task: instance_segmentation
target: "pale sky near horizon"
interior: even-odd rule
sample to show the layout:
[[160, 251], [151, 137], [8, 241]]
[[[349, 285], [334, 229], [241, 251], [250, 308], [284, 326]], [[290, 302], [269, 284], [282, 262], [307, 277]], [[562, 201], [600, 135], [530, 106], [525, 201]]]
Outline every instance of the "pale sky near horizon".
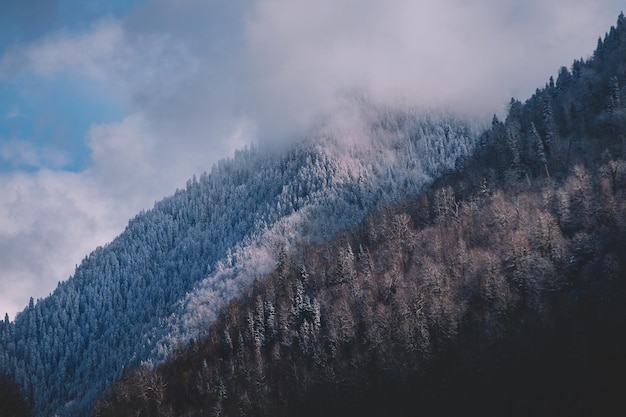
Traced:
[[616, 21], [622, 7], [617, 0], [556, 0], [552, 1], [476, 0], [113, 0], [26, 0], [0, 3], [0, 315], [7, 311], [12, 318], [28, 304], [29, 297], [41, 298], [53, 291], [59, 281], [67, 279], [87, 253], [113, 239], [136, 213], [185, 185], [187, 179], [210, 169], [213, 163], [248, 143], [283, 142], [300, 137], [319, 115], [333, 112], [348, 92], [359, 91], [375, 102], [392, 103], [399, 101], [417, 106], [442, 107], [477, 118], [501, 113], [512, 96], [524, 101], [563, 66], [570, 66], [574, 59], [591, 55], [598, 41]]

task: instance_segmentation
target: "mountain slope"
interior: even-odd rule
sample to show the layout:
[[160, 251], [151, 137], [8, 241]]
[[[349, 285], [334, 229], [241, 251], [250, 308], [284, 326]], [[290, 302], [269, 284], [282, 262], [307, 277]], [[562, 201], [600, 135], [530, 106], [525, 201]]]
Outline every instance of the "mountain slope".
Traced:
[[621, 406], [620, 380], [626, 369], [624, 328], [626, 321], [626, 168], [625, 150], [626, 20], [621, 14], [617, 26], [610, 30], [591, 59], [574, 63], [572, 70], [562, 69], [556, 82], [551, 81], [524, 104], [513, 100], [505, 122], [495, 119], [473, 160], [462, 170], [442, 178], [417, 199], [399, 206], [382, 207], [357, 227], [339, 234], [329, 244], [296, 244], [281, 259], [275, 271], [251, 285], [242, 297], [231, 300], [204, 338], [180, 350], [169, 361], [153, 370], [141, 368], [121, 379], [97, 405], [95, 416], [128, 415], [145, 412], [151, 415], [460, 415], [609, 415]]
[[[124, 377], [96, 407], [96, 416], [155, 415], [250, 415], [261, 416], [368, 415], [503, 415], [561, 415], [609, 414], [621, 402], [618, 381], [626, 368], [623, 354], [626, 343], [622, 330], [626, 322], [626, 249], [626, 161], [619, 160], [619, 183], [614, 194], [601, 172], [586, 174], [596, 211], [574, 235], [567, 232], [568, 219], [553, 212], [554, 197], [564, 195], [575, 200], [581, 171], [557, 186], [534, 182], [511, 192], [492, 190], [476, 195], [473, 201], [456, 201], [438, 214], [441, 205], [426, 199], [397, 209], [386, 209], [350, 232], [340, 233], [330, 244], [300, 246], [286, 257], [276, 271], [252, 285], [243, 297], [234, 300], [225, 308], [205, 339], [193, 343], [156, 370], [140, 369]], [[426, 212], [433, 225], [417, 227]]]
[[[339, 139], [333, 127], [320, 128], [316, 137], [276, 153], [268, 153], [254, 148], [238, 152], [233, 159], [219, 163], [210, 173], [189, 181], [186, 187], [130, 221], [125, 231], [111, 243], [94, 251], [78, 266], [73, 277], [63, 283], [48, 297], [32, 303], [11, 322], [0, 324], [0, 368], [11, 374], [34, 403], [36, 415], [64, 415], [83, 414], [103, 388], [143, 361], [158, 361], [171, 353], [173, 347], [197, 335], [214, 317], [214, 313], [256, 276], [273, 268], [282, 249], [300, 240], [328, 238], [335, 232], [360, 220], [374, 206], [416, 193], [434, 177], [453, 169], [473, 148], [477, 135], [468, 124], [446, 117], [363, 107], [358, 131], [342, 130]], [[376, 146], [348, 139], [357, 132]]]

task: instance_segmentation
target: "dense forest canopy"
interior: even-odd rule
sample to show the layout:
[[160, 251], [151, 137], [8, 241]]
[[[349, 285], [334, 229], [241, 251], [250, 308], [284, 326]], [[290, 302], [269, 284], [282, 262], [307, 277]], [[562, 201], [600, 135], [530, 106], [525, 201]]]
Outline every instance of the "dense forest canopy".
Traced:
[[84, 414], [104, 388], [120, 377], [125, 369], [132, 369], [142, 363], [157, 363], [170, 355], [174, 347], [185, 343], [206, 330], [206, 323], [215, 320], [219, 308], [255, 278], [273, 269], [282, 248], [303, 240], [323, 240], [361, 220], [374, 207], [396, 201], [407, 195], [415, 195], [435, 177], [459, 167], [475, 146], [479, 131], [474, 125], [449, 115], [420, 113], [359, 103], [361, 130], [369, 136], [356, 143], [334, 136], [338, 132], [324, 125], [310, 138], [279, 152], [267, 152], [254, 147], [238, 151], [232, 159], [220, 162], [208, 173], [189, 180], [185, 187], [131, 220], [123, 233], [108, 245], [98, 248], [82, 261], [71, 278], [61, 283], [49, 297], [32, 302], [13, 322], [0, 322], [0, 367], [13, 377], [28, 398], [32, 399], [36, 415], [63, 415]]
[[94, 416], [149, 414], [154, 415], [409, 415], [606, 415], [621, 407], [620, 380], [626, 368], [624, 327], [626, 323], [626, 162], [624, 156], [626, 133], [626, 21], [622, 13], [589, 60], [576, 60], [570, 69], [564, 68], [524, 104], [513, 99], [504, 122], [495, 117], [472, 158], [457, 171], [441, 177], [419, 196], [376, 209], [363, 222], [323, 243], [302, 243], [284, 248], [274, 271], [258, 279], [223, 309], [204, 337], [176, 351], [169, 360], [155, 368], [140, 367], [117, 382], [97, 403]]
[[363, 104], [359, 131], [341, 133], [368, 136], [362, 141], [341, 140], [332, 129], [322, 128], [308, 139], [274, 154], [254, 148], [244, 149], [130, 221], [123, 235], [91, 253], [49, 297], [32, 301], [13, 321], [0, 321], [0, 370], [9, 375], [9, 398], [31, 400], [35, 415], [275, 415], [397, 414], [568, 415], [606, 414], [620, 396], [612, 380], [626, 371], [624, 352], [626, 213], [626, 20], [622, 14], [591, 57], [563, 68], [525, 103], [512, 99], [505, 120], [494, 117], [490, 128], [480, 135], [475, 125], [451, 116]]

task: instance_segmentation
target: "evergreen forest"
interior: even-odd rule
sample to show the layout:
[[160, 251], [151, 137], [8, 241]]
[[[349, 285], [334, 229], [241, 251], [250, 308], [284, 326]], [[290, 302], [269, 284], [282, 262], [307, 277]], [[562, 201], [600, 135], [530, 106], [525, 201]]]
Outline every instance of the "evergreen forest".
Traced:
[[[278, 153], [246, 148], [131, 220], [119, 238], [90, 254], [50, 296], [32, 303], [13, 320], [0, 323], [0, 399], [17, 415], [33, 415], [152, 416], [329, 416], [350, 415], [447, 416], [452, 415], [571, 416], [610, 415], [621, 408], [622, 375], [626, 372], [626, 150], [626, 19], [622, 13], [590, 57], [563, 68], [524, 103], [513, 98], [503, 119], [494, 116], [490, 127], [444, 114], [385, 107], [359, 101], [360, 130], [337, 132], [323, 126], [308, 138]], [[356, 143], [341, 137], [361, 134], [367, 139]]]

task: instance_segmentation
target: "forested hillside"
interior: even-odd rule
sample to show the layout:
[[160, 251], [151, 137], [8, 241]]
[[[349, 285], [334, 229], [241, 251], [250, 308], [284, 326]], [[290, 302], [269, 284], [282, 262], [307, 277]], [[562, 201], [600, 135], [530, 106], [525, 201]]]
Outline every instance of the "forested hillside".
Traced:
[[610, 415], [621, 408], [621, 379], [626, 369], [626, 271], [626, 38], [626, 19], [621, 14], [616, 25], [599, 43], [593, 56], [565, 68], [525, 103], [513, 100], [503, 123], [495, 117], [472, 160], [461, 169], [436, 181], [427, 191], [400, 204], [378, 208], [362, 222], [325, 243], [300, 243], [284, 247], [275, 270], [247, 287], [244, 294], [231, 300], [204, 337], [177, 351], [167, 362], [152, 369], [143, 366], [123, 376], [97, 404], [94, 416], [168, 415], [304, 415], [521, 415], [571, 416]]
[[350, 137], [354, 132], [323, 126], [308, 139], [286, 149], [268, 152], [255, 148], [240, 151], [230, 160], [222, 161], [208, 173], [189, 181], [186, 187], [130, 221], [125, 231], [108, 245], [97, 249], [82, 261], [71, 278], [61, 283], [50, 296], [32, 303], [12, 321], [0, 322], [0, 369], [11, 375], [26, 396], [33, 402], [36, 415], [84, 415], [105, 387], [142, 362], [157, 363], [171, 353], [173, 347], [197, 337], [216, 316], [218, 309], [256, 277], [272, 270], [283, 248], [302, 240], [322, 240], [362, 219], [373, 207], [413, 195], [434, 178], [455, 169], [471, 152], [478, 136], [473, 127], [450, 116], [420, 114], [412, 111], [383, 109], [361, 103], [358, 141]]

